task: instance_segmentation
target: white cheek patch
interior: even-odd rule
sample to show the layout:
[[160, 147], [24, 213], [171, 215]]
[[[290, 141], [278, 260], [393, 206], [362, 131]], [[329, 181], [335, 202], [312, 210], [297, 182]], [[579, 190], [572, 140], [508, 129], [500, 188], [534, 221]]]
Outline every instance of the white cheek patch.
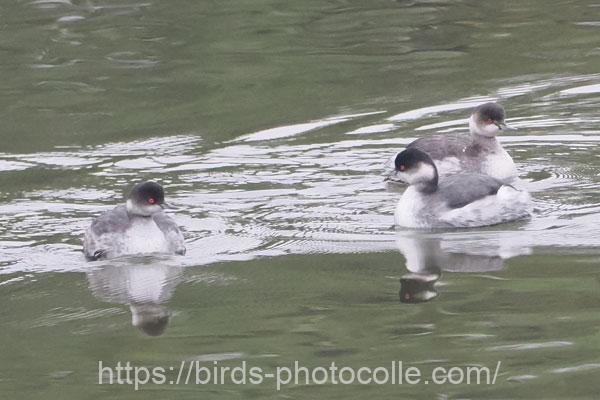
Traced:
[[135, 203], [131, 199], [127, 199], [126, 206], [129, 213], [134, 215], [149, 216], [157, 212], [161, 211], [161, 207], [158, 205], [153, 205], [141, 206]]
[[496, 124], [492, 123], [488, 123], [490, 124], [485, 124], [481, 126], [482, 135], [485, 136], [489, 137], [493, 137], [497, 135], [500, 130]]
[[435, 178], [435, 171], [433, 166], [424, 163], [420, 163], [414, 173], [410, 175], [409, 180], [410, 178], [409, 184], [418, 183], [429, 182]]
[[401, 171], [395, 170], [394, 176], [394, 180], [408, 183], [409, 185], [422, 183], [429, 182], [435, 178], [436, 173], [434, 168], [432, 165], [420, 162], [417, 166], [406, 171]]
[[495, 137], [499, 133], [500, 129], [493, 123], [486, 124], [482, 122], [482, 123], [478, 124], [476, 120], [474, 115], [472, 115], [469, 120], [469, 127], [470, 131], [482, 136], [489, 137]]

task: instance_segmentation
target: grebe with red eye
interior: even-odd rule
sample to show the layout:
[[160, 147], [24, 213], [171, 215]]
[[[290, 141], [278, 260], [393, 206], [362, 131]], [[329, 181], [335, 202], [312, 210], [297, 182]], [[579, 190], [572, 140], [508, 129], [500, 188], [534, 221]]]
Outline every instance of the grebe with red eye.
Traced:
[[398, 226], [413, 228], [462, 227], [475, 227], [491, 225], [517, 220], [528, 217], [531, 211], [530, 195], [526, 192], [515, 188], [487, 175], [471, 173], [456, 174], [439, 181], [437, 168], [429, 155], [417, 149], [409, 148], [398, 154], [395, 160], [395, 167], [399, 176], [410, 185], [403, 193], [396, 207], [395, 220]]
[[138, 254], [153, 253], [185, 254], [184, 238], [177, 224], [163, 212], [163, 208], [171, 208], [164, 200], [164, 191], [161, 185], [154, 182], [144, 182], [135, 186], [129, 195], [125, 205], [121, 205], [101, 215], [95, 219], [85, 233], [83, 243], [84, 254], [88, 260], [93, 260]]
[[[408, 145], [407, 149], [412, 148], [420, 150], [428, 154], [433, 160], [441, 178], [458, 173], [478, 173], [488, 175], [508, 184], [517, 178], [517, 170], [511, 157], [503, 148], [495, 136], [501, 132], [515, 129], [505, 124], [505, 112], [502, 106], [496, 103], [490, 102], [478, 106], [473, 112], [469, 119], [469, 125], [470, 135], [460, 134], [452, 134], [434, 135], [417, 139]], [[386, 170], [387, 180], [406, 183], [397, 174], [393, 164], [396, 155], [386, 163]]]

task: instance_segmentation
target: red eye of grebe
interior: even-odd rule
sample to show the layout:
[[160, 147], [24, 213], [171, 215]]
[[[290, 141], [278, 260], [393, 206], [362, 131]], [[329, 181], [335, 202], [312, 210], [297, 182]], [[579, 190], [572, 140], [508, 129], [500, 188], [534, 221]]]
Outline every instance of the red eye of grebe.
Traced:
[[154, 205], [156, 201], [155, 199], [151, 197], [151, 198], [148, 199], [147, 202], [152, 205], [153, 203]]
[[405, 165], [400, 165], [399, 168], [400, 171], [404, 171], [405, 169]]

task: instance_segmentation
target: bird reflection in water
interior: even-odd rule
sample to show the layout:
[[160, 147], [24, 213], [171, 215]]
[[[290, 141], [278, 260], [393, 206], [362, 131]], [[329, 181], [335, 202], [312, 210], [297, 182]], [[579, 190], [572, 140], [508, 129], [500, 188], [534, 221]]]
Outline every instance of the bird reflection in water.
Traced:
[[131, 322], [133, 326], [149, 336], [158, 336], [164, 333], [169, 323], [171, 314], [166, 304], [173, 294], [176, 286], [181, 281], [182, 273], [181, 267], [169, 265], [148, 257], [134, 258], [108, 264], [99, 265], [87, 273], [88, 285], [93, 295], [99, 299], [106, 302], [129, 305], [132, 316]]
[[479, 234], [475, 233], [455, 234], [416, 232], [398, 232], [396, 243], [399, 250], [404, 256], [408, 272], [400, 278], [400, 285], [399, 298], [402, 303], [420, 303], [429, 301], [439, 296], [438, 287], [438, 282], [443, 272], [489, 272], [502, 270], [504, 264], [504, 260], [518, 255], [531, 254], [531, 248], [512, 241], [501, 233], [489, 233]]

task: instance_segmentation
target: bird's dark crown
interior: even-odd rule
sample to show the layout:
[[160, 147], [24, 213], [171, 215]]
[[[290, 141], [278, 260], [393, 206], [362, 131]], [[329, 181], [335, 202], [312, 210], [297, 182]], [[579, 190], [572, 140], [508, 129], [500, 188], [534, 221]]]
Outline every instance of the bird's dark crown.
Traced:
[[503, 122], [505, 118], [505, 112], [502, 106], [496, 103], [492, 102], [488, 102], [478, 106], [474, 111], [474, 113], [478, 118], [481, 121], [489, 120], [497, 122]]
[[159, 205], [164, 203], [164, 191], [161, 185], [152, 181], [148, 181], [136, 185], [132, 190], [129, 196], [130, 199], [139, 204], [155, 204]]
[[419, 163], [424, 163], [434, 165], [434, 164], [430, 156], [426, 153], [422, 151], [415, 148], [409, 148], [397, 154], [395, 161], [395, 166], [398, 171], [407, 171], [418, 166]]
[[[438, 171], [431, 157], [426, 153], [415, 148], [408, 148], [397, 155], [395, 162], [395, 166], [396, 170], [402, 173], [407, 173], [409, 185], [415, 184], [418, 190], [425, 193], [432, 193], [437, 190], [438, 182]], [[429, 165], [432, 170], [432, 175], [422, 175], [420, 169], [422, 165]]]

